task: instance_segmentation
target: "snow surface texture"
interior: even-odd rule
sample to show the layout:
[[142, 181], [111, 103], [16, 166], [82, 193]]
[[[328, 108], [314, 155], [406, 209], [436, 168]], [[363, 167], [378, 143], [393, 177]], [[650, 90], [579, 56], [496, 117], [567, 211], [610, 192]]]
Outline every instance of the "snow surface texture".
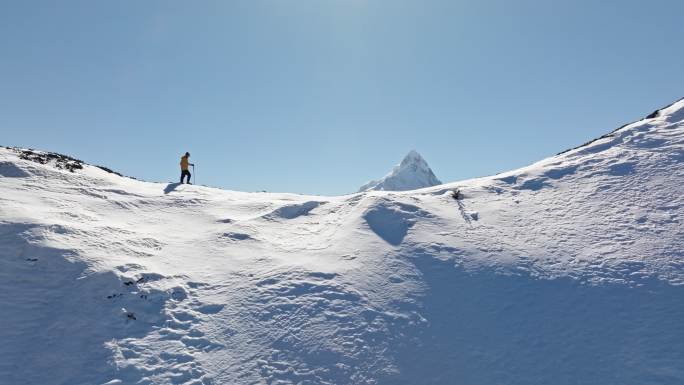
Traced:
[[413, 150], [407, 154], [399, 165], [395, 166], [391, 172], [380, 180], [371, 181], [360, 187], [359, 192], [374, 190], [383, 191], [405, 191], [434, 186], [442, 184], [437, 178], [426, 162], [419, 153]]
[[314, 197], [289, 194], [243, 193], [189, 185], [147, 183], [117, 176], [95, 167], [57, 167], [54, 158], [39, 163], [11, 149], [0, 149], [0, 354], [0, 383], [5, 384], [473, 384], [684, 384], [684, 197], [684, 100], [647, 119], [626, 126], [601, 139], [530, 166], [504, 174], [408, 192], [375, 191], [339, 197]]

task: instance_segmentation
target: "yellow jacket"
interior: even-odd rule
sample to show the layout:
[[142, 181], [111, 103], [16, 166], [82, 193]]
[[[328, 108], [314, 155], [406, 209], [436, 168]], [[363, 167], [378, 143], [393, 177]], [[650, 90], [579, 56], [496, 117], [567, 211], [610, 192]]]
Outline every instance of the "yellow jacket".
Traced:
[[181, 170], [188, 170], [189, 168], [189, 163], [188, 158], [187, 156], [183, 156], [181, 159], [180, 164]]

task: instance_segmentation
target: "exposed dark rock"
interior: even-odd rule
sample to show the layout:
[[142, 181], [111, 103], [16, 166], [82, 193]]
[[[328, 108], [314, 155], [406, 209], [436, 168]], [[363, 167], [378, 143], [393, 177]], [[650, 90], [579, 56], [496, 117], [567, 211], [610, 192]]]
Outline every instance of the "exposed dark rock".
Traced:
[[32, 161], [37, 163], [44, 164], [54, 161], [55, 167], [73, 172], [83, 168], [83, 161], [61, 154], [46, 152], [38, 152], [31, 149], [13, 149], [18, 152], [21, 159]]

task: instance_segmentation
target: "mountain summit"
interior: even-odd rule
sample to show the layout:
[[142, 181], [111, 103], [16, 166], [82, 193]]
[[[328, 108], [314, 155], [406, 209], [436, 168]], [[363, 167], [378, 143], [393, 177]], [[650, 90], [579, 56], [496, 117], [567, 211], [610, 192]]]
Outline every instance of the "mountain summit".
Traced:
[[399, 165], [395, 166], [391, 172], [381, 179], [371, 181], [360, 187], [359, 191], [379, 190], [388, 191], [400, 191], [413, 190], [443, 184], [435, 175], [423, 157], [415, 150], [411, 150], [404, 158]]

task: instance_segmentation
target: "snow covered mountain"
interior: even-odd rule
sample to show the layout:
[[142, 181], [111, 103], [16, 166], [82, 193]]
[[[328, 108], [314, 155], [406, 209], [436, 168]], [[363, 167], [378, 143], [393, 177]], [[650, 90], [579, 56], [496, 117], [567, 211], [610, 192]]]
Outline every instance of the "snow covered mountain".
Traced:
[[380, 180], [371, 181], [360, 187], [359, 192], [374, 190], [385, 191], [403, 191], [420, 189], [421, 188], [434, 186], [442, 184], [435, 175], [421, 155], [414, 150], [407, 154], [399, 165], [395, 166], [391, 172]]
[[0, 148], [0, 383], [37, 385], [206, 384], [683, 384], [684, 375], [684, 100], [580, 147], [505, 174], [403, 192], [373, 191], [336, 197], [225, 191], [208, 187], [135, 181], [71, 159], [33, 151]]

